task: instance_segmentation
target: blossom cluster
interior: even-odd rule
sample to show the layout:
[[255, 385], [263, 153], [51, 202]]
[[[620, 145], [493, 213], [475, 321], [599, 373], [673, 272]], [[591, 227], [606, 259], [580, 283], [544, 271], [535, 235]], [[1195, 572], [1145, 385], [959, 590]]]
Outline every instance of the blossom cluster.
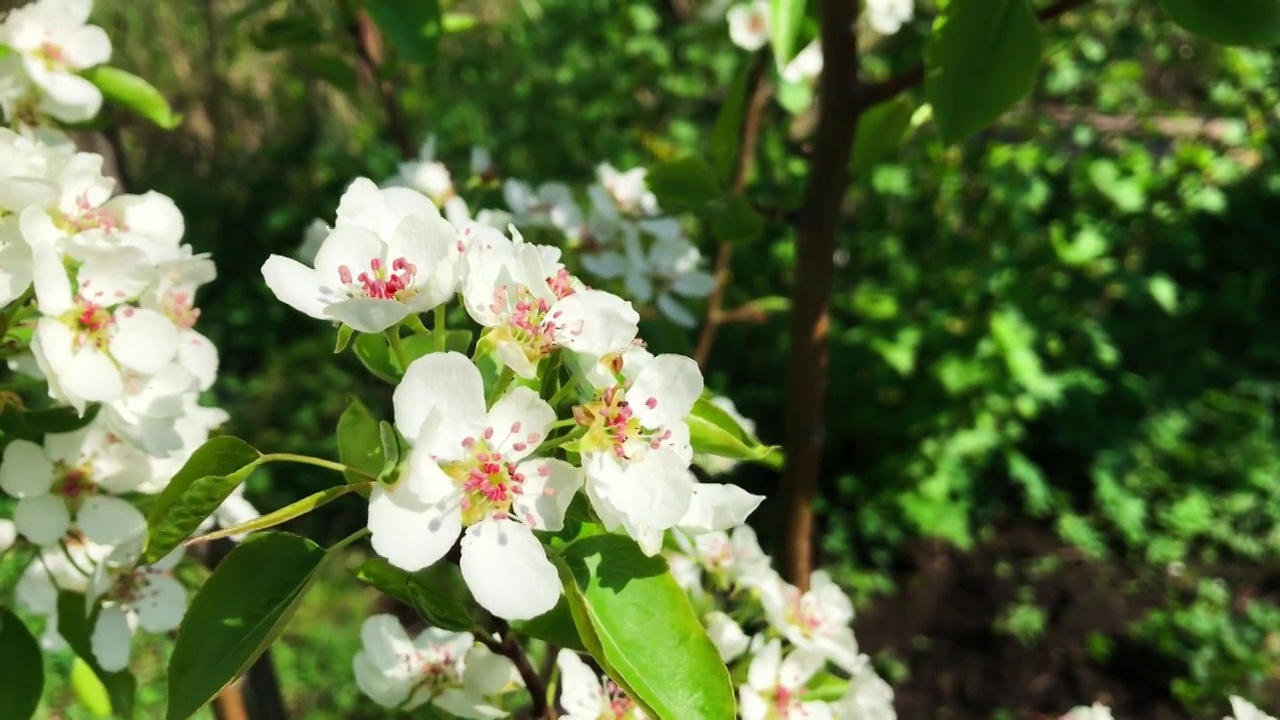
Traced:
[[[1222, 720], [1276, 720], [1276, 718], [1262, 711], [1247, 700], [1237, 696], [1230, 696], [1229, 701], [1233, 714]], [[1115, 720], [1112, 710], [1107, 706], [1101, 703], [1095, 703], [1089, 706], [1081, 706], [1074, 708], [1062, 716], [1060, 720]]]
[[[183, 243], [184, 219], [172, 200], [160, 193], [118, 194], [100, 155], [78, 151], [62, 132], [34, 124], [52, 119], [71, 123], [93, 117], [103, 100], [95, 87], [76, 72], [108, 60], [111, 45], [101, 29], [87, 24], [89, 0], [42, 0], [11, 12], [0, 24], [0, 108], [21, 132], [0, 129], [0, 348], [9, 372], [0, 382], [0, 488], [11, 500], [0, 503], [13, 517], [0, 522], [0, 553], [18, 551], [27, 563], [14, 594], [21, 609], [47, 618], [44, 646], [59, 647], [57, 601], [59, 590], [84, 594], [86, 615], [96, 618], [91, 640], [97, 663], [108, 672], [127, 667], [131, 638], [138, 628], [162, 633], [176, 628], [186, 608], [186, 590], [173, 576], [181, 549], [151, 566], [137, 566], [148, 524], [138, 505], [163, 489], [191, 455], [228, 416], [220, 409], [201, 405], [198, 398], [214, 384], [218, 367], [217, 348], [193, 327], [200, 313], [194, 302], [196, 290], [216, 277], [212, 260]], [[227, 500], [213, 521], [236, 526], [257, 513], [238, 493]]]

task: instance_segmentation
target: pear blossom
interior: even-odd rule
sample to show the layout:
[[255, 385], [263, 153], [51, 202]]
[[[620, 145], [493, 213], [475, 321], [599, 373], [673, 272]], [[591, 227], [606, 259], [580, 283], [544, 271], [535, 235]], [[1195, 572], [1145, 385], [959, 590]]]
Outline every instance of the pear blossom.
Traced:
[[535, 378], [538, 363], [556, 349], [563, 348], [597, 358], [629, 346], [636, 337], [639, 317], [629, 302], [607, 292], [586, 289], [558, 262], [559, 249], [526, 243], [512, 226], [513, 241], [508, 241], [498, 233], [484, 235], [486, 241], [469, 243], [463, 258], [463, 298], [467, 311], [475, 321], [487, 329], [482, 342], [492, 344], [502, 362], [523, 378]]
[[575, 418], [588, 429], [578, 444], [587, 478], [586, 489], [590, 502], [608, 531], [621, 527], [638, 542], [646, 554], [655, 555], [661, 547], [663, 531], [676, 526], [688, 514], [697, 482], [688, 469], [692, 455], [686, 418], [703, 389], [703, 379], [695, 361], [680, 355], [649, 356], [647, 352], [628, 351], [622, 368], [628, 380], [605, 385], [593, 400], [575, 408]]
[[752, 0], [749, 2], [736, 4], [729, 8], [726, 15], [728, 21], [730, 37], [734, 44], [740, 48], [749, 52], [757, 51], [770, 41], [770, 0]]
[[802, 648], [793, 650], [784, 659], [781, 643], [776, 638], [763, 646], [752, 659], [748, 669], [747, 683], [739, 688], [741, 720], [830, 720], [834, 717], [830, 706], [823, 702], [804, 699], [805, 685], [822, 666], [825, 660], [820, 653]]
[[470, 151], [470, 169], [473, 176], [478, 177], [488, 177], [496, 172], [491, 153], [485, 148], [477, 146], [473, 146]]
[[703, 619], [708, 635], [717, 648], [722, 660], [727, 663], [732, 661], [746, 652], [752, 641], [737, 623], [726, 614], [720, 611], [712, 611]]
[[476, 602], [497, 616], [509, 619], [529, 619], [552, 609], [562, 592], [558, 575], [532, 530], [561, 530], [567, 508], [582, 482], [581, 470], [561, 460], [531, 457], [555, 422], [555, 411], [530, 388], [515, 386], [486, 410], [482, 377], [471, 360], [456, 352], [430, 354], [411, 363], [393, 396], [397, 429], [415, 444], [407, 470], [393, 487], [375, 486], [370, 498], [369, 523], [374, 551], [399, 567], [413, 572], [441, 559], [462, 532], [460, 568]]
[[57, 632], [57, 601], [59, 591], [83, 593], [88, 591], [93, 569], [110, 553], [110, 548], [85, 541], [72, 535], [61, 545], [43, 548], [36, 560], [27, 565], [15, 588], [15, 601], [23, 610], [46, 618], [46, 629], [39, 641], [43, 649], [53, 651], [63, 648], [66, 643]]
[[[897, 716], [893, 703], [893, 691], [890, 685], [877, 674], [867, 655], [859, 655], [854, 667], [850, 672], [849, 687], [844, 697], [832, 703], [832, 707], [836, 720], [896, 720]], [[1093, 720], [1108, 720], [1102, 716]]]
[[858, 646], [851, 627], [854, 613], [850, 599], [831, 579], [825, 571], [819, 570], [811, 574], [809, 591], [803, 592], [777, 577], [758, 586], [761, 601], [770, 625], [799, 648], [813, 650], [846, 671], [857, 668]]
[[814, 82], [821, 73], [823, 66], [823, 55], [819, 41], [815, 39], [799, 52], [781, 71], [782, 78], [788, 82], [810, 84]]
[[5, 223], [0, 220], [0, 308], [18, 299], [31, 285], [32, 279], [32, 260], [30, 248], [21, 238], [16, 223]]
[[366, 619], [361, 628], [362, 649], [355, 655], [352, 665], [357, 684], [363, 692], [379, 705], [408, 711], [430, 703], [455, 716], [467, 718], [506, 718], [507, 713], [494, 706], [491, 699], [515, 681], [515, 667], [507, 658], [495, 655], [476, 643], [470, 633], [455, 633], [428, 626], [412, 641], [397, 619], [392, 615], [380, 614]]
[[705, 569], [712, 577], [717, 586], [727, 588], [745, 587], [750, 588], [772, 581], [774, 575], [770, 567], [770, 559], [760, 548], [755, 532], [748, 526], [743, 525], [733, 529], [731, 533], [721, 531], [704, 533], [691, 537], [685, 532], [674, 533], [676, 542], [698, 566]]
[[451, 175], [446, 166], [436, 159], [436, 137], [432, 135], [426, 138], [419, 150], [418, 159], [399, 163], [397, 175], [390, 180], [388, 184], [411, 188], [428, 197], [439, 208], [443, 208], [447, 200], [456, 195]]
[[425, 196], [408, 188], [379, 189], [369, 180], [361, 177], [350, 185], [340, 201], [336, 223], [316, 253], [314, 269], [292, 259], [272, 254], [261, 268], [267, 284], [281, 301], [312, 317], [341, 322], [360, 332], [377, 333], [394, 326], [410, 315], [432, 309], [451, 297], [456, 282], [455, 247], [460, 241], [456, 231]]
[[295, 252], [296, 259], [305, 264], [314, 265], [315, 258], [321, 245], [331, 231], [330, 226], [321, 218], [314, 218], [305, 229], [303, 235], [303, 241]]
[[216, 279], [216, 267], [207, 254], [191, 255], [188, 246], [185, 255], [161, 263], [156, 267], [154, 284], [141, 296], [140, 307], [156, 311], [170, 320], [176, 329], [178, 345], [175, 359], [181, 368], [191, 374], [195, 381], [195, 389], [202, 391], [208, 390], [216, 378], [219, 360], [216, 348], [209, 339], [193, 328], [200, 314], [194, 303], [196, 289]]
[[1234, 695], [1229, 697], [1233, 716], [1224, 720], [1277, 720], [1274, 717], [1264, 712], [1245, 699]]
[[876, 32], [885, 36], [896, 34], [904, 24], [912, 19], [914, 14], [914, 0], [866, 0], [866, 15], [869, 25]]
[[101, 601], [102, 605], [90, 637], [92, 652], [99, 665], [110, 673], [127, 668], [131, 651], [132, 639], [139, 627], [151, 633], [165, 633], [177, 628], [186, 612], [188, 601], [185, 587], [173, 576], [173, 569], [181, 559], [184, 550], [180, 547], [152, 565], [136, 566], [142, 547], [141, 536], [136, 536], [115, 549], [107, 559], [96, 566], [86, 597], [89, 603]]
[[149, 466], [145, 455], [108, 432], [102, 424], [95, 422], [77, 432], [45, 435], [43, 446], [26, 440], [15, 439], [5, 449], [0, 465], [0, 489], [20, 499], [14, 511], [14, 522], [18, 532], [33, 543], [44, 546], [62, 539], [73, 527], [79, 528], [91, 542], [114, 546], [146, 528], [145, 517], [131, 504], [115, 495], [136, 489], [148, 476]]
[[503, 185], [504, 199], [513, 216], [513, 221], [523, 224], [553, 226], [571, 237], [580, 233], [584, 222], [582, 212], [577, 204], [569, 187], [561, 183], [543, 183], [535, 189], [525, 182], [517, 179], [507, 179]]
[[38, 93], [38, 109], [63, 122], [83, 122], [96, 116], [102, 103], [102, 94], [90, 81], [80, 76], [78, 72], [109, 61], [111, 54], [111, 44], [103, 28], [87, 24], [91, 8], [91, 0], [38, 0], [27, 5], [10, 11], [0, 24], [0, 44], [15, 50], [23, 73]]
[[[1074, 708], [1062, 716], [1062, 720], [1114, 720], [1112, 712], [1110, 708], [1104, 704], [1095, 702], [1092, 706], [1081, 706]], [[1240, 720], [1251, 720], [1248, 718], [1241, 718]]]
[[[656, 198], [646, 185], [647, 169], [639, 166], [622, 172], [607, 163], [602, 163], [596, 167], [597, 184], [594, 188], [602, 189], [616, 211], [626, 215], [641, 217], [657, 215], [659, 209]], [[593, 199], [601, 196], [596, 190], [593, 195]]]
[[648, 715], [636, 705], [614, 681], [608, 678], [599, 678], [575, 652], [561, 649], [556, 659], [561, 679], [560, 703], [564, 710], [561, 720], [648, 720]]

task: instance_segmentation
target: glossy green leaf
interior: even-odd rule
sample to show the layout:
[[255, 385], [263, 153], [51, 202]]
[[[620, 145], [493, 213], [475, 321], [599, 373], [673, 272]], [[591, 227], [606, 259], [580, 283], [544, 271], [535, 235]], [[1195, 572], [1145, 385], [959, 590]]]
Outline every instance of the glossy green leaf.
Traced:
[[377, 480], [381, 482], [392, 483], [398, 478], [398, 473], [402, 463], [407, 462], [411, 449], [408, 443], [391, 423], [382, 421], [378, 424], [380, 443], [384, 460], [382, 467], [378, 469]]
[[83, 72], [84, 77], [98, 87], [105, 99], [125, 107], [164, 129], [175, 129], [181, 123], [182, 117], [175, 113], [166, 98], [152, 85], [136, 75], [110, 66], [97, 66]]
[[1174, 22], [1191, 32], [1214, 42], [1231, 45], [1246, 45], [1271, 46], [1280, 45], [1280, 0], [1160, 0], [1164, 10]]
[[357, 486], [349, 484], [330, 488], [311, 494], [280, 509], [260, 516], [236, 526], [225, 528], [199, 536], [196, 540], [203, 542], [256, 532], [274, 527], [302, 516], [343, 496], [357, 491]]
[[[686, 420], [690, 433], [690, 440], [695, 452], [742, 460], [758, 461], [775, 468], [780, 465], [782, 458], [781, 450], [774, 446], [764, 446], [754, 439], [743, 435], [741, 429], [728, 428], [718, 424], [711, 419], [714, 415], [691, 414]], [[701, 399], [697, 402], [706, 402]]]
[[776, 65], [780, 69], [786, 66], [799, 52], [799, 37], [805, 14], [806, 0], [770, 0], [770, 41], [773, 48]]
[[727, 431], [734, 437], [746, 444], [758, 444], [753, 435], [746, 430], [730, 413], [706, 397], [700, 397], [695, 402], [691, 415], [701, 418], [722, 429]]
[[168, 699], [167, 720], [185, 720], [210, 701], [224, 688], [245, 672], [282, 631], [315, 578], [327, 555], [324, 550], [306, 538], [284, 533], [269, 533], [249, 537], [223, 559], [194, 598], [179, 630], [168, 665]]
[[434, 58], [442, 28], [441, 9], [438, 0], [370, 0], [367, 5], [368, 12], [378, 26], [403, 59], [411, 63], [426, 64]]
[[192, 534], [255, 469], [262, 459], [261, 453], [244, 441], [230, 436], [219, 436], [211, 439], [196, 450], [152, 504], [148, 514], [148, 536], [143, 558], [145, 563], [153, 563], [166, 555]]
[[873, 166], [883, 160], [894, 155], [899, 148], [903, 137], [910, 125], [914, 109], [912, 105], [907, 99], [900, 97], [872, 107], [860, 117], [851, 158], [851, 170], [855, 178], [864, 178]]
[[379, 334], [358, 334], [352, 344], [353, 351], [364, 366], [376, 377], [383, 381], [393, 385], [398, 383], [402, 374], [399, 364], [393, 357], [386, 338]]
[[706, 162], [699, 158], [691, 156], [656, 165], [649, 170], [646, 177], [647, 186], [653, 192], [661, 206], [670, 209], [697, 207], [718, 199], [721, 193], [720, 185], [715, 172]]
[[38, 642], [25, 625], [11, 610], [3, 609], [0, 613], [0, 658], [3, 658], [4, 670], [0, 674], [0, 719], [26, 720], [34, 715], [40, 701], [44, 685], [43, 656]]
[[339, 354], [347, 348], [355, 333], [354, 329], [347, 325], [343, 324], [339, 326], [337, 336], [335, 342], [334, 354]]
[[713, 235], [721, 241], [737, 243], [748, 243], [760, 238], [764, 230], [764, 221], [746, 199], [738, 195], [729, 195], [708, 208], [707, 212]]
[[73, 660], [69, 681], [72, 690], [79, 704], [95, 717], [104, 718], [109, 717], [112, 711], [110, 698], [105, 686], [97, 676], [90, 665], [78, 656]]
[[940, 135], [945, 143], [959, 142], [991, 123], [1011, 108], [1032, 89], [1036, 79], [1041, 55], [1041, 32], [1029, 0], [951, 0], [935, 21], [926, 51], [925, 93], [932, 107]]
[[645, 556], [632, 539], [618, 535], [599, 535], [582, 539], [565, 547], [560, 554], [581, 604], [574, 621], [587, 622], [601, 653], [598, 657], [614, 679], [656, 720], [722, 720], [735, 717], [735, 696], [729, 674], [686, 595], [669, 572], [665, 559]]
[[[364, 404], [357, 398], [352, 396], [346, 409], [340, 417], [337, 426], [336, 437], [339, 459], [343, 464], [367, 474], [376, 477], [383, 467], [385, 457], [378, 422]], [[352, 471], [345, 471], [344, 476], [348, 482], [353, 484], [366, 481], [368, 478]]]
[[91, 638], [99, 607], [94, 607], [92, 613], [87, 614], [87, 600], [83, 594], [66, 591], [58, 592], [57, 603], [57, 631], [73, 651], [91, 670], [105, 689], [112, 712], [119, 718], [132, 718], [137, 690], [137, 681], [129, 671], [105, 672], [98, 664], [92, 652]]
[[85, 414], [81, 417], [73, 407], [59, 407], [35, 410], [30, 410], [5, 403], [0, 409], [0, 429], [7, 435], [39, 442], [45, 434], [52, 434], [73, 432], [89, 424], [96, 416], [100, 408], [98, 404], [87, 405]]
[[356, 572], [357, 577], [364, 582], [413, 607], [428, 623], [446, 630], [467, 631], [473, 629], [476, 623], [469, 611], [469, 595], [459, 569], [456, 565], [442, 561], [422, 570], [412, 573], [395, 567], [382, 558], [373, 558], [364, 562]]
[[748, 62], [741, 70], [735, 78], [717, 116], [710, 142], [710, 153], [713, 166], [718, 177], [726, 186], [731, 183], [736, 170], [746, 112], [748, 80], [752, 70]]
[[529, 637], [543, 640], [559, 647], [583, 652], [587, 650], [576, 628], [568, 597], [562, 596], [555, 607], [542, 615], [527, 621], [514, 621], [510, 623], [512, 629]]

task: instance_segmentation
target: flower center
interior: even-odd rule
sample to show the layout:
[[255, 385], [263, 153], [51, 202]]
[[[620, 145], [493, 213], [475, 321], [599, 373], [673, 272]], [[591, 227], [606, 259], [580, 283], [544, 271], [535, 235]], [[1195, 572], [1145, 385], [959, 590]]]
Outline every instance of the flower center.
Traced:
[[820, 609], [809, 595], [800, 595], [798, 591], [791, 596], [787, 613], [787, 618], [790, 623], [801, 628], [806, 635], [815, 635], [825, 623]]
[[68, 509], [75, 513], [87, 498], [97, 492], [98, 486], [93, 480], [91, 470], [88, 464], [72, 466], [63, 461], [59, 461], [54, 464], [55, 480], [51, 487], [50, 494], [62, 497]]
[[792, 713], [800, 709], [800, 702], [797, 694], [790, 689], [779, 685], [775, 690], [774, 701], [777, 717], [782, 718], [790, 718]]
[[[506, 518], [516, 497], [522, 494], [525, 476], [518, 472], [514, 463], [492, 448], [494, 431], [491, 427], [485, 429], [480, 438], [470, 437], [464, 439], [461, 444], [466, 451], [464, 458], [441, 466], [443, 471], [463, 489], [461, 504], [464, 524], [472, 524], [490, 516], [500, 519]], [[541, 441], [540, 433], [526, 434], [521, 441], [512, 444], [512, 449], [521, 452]], [[521, 422], [514, 422], [510, 428], [511, 437], [521, 434]], [[544, 466], [538, 471], [545, 474], [550, 471]], [[527, 517], [526, 522], [533, 525]]]
[[405, 661], [411, 672], [420, 676], [415, 688], [427, 687], [437, 691], [443, 688], [459, 684], [460, 678], [452, 653], [445, 649], [432, 649], [427, 651], [416, 651], [413, 655], [405, 657]]
[[35, 51], [34, 55], [43, 61], [46, 69], [52, 71], [60, 69], [66, 65], [66, 60], [64, 51], [61, 46], [51, 42], [45, 42]]
[[634, 703], [612, 679], [606, 679], [604, 683], [605, 697], [607, 704], [607, 710], [600, 720], [622, 720], [627, 717], [630, 712], [634, 707]]
[[[403, 257], [398, 257], [392, 261], [390, 273], [380, 258], [374, 258], [369, 261], [369, 270], [354, 277], [350, 266], [343, 265], [338, 268], [340, 281], [351, 290], [367, 297], [379, 299], [404, 300], [416, 293], [412, 287], [417, 271], [416, 266]], [[359, 284], [358, 290], [353, 286]]]
[[167, 317], [180, 329], [190, 329], [195, 325], [201, 311], [194, 307], [194, 298], [191, 293], [182, 291], [171, 291], [163, 296], [160, 303], [160, 310]]
[[93, 230], [99, 230], [108, 234], [128, 231], [129, 227], [121, 221], [118, 215], [110, 209], [98, 207], [93, 207], [87, 197], [87, 193], [83, 193], [75, 201], [75, 207], [73, 213], [55, 213], [55, 226], [69, 234], [77, 234]]
[[[87, 300], [81, 296], [77, 298], [78, 304], [60, 317], [62, 323], [73, 330], [75, 334], [75, 347], [80, 348], [91, 345], [101, 350], [105, 349], [109, 340], [110, 329], [116, 324], [113, 314], [103, 305]], [[127, 315], [134, 311], [131, 307], [124, 310]]]
[[[575, 407], [574, 412], [577, 423], [589, 427], [581, 443], [584, 448], [612, 451], [620, 459], [630, 459], [636, 450], [641, 449], [646, 445], [651, 449], [657, 449], [672, 433], [668, 430], [648, 432], [634, 415], [631, 404], [626, 398], [626, 392], [620, 384], [604, 391], [599, 399], [586, 405]], [[643, 400], [645, 406], [651, 409], [656, 408], [658, 401], [653, 396]]]
[[549, 287], [557, 299], [562, 299], [570, 295], [574, 294], [575, 290], [573, 283], [574, 279], [571, 273], [565, 268], [561, 268], [554, 277], [548, 278], [547, 282]]

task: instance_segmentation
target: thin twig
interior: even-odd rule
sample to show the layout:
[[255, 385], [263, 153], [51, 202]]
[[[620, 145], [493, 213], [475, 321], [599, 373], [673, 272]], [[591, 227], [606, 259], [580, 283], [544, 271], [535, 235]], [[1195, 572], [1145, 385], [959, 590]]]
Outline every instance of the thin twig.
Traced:
[[495, 625], [501, 640], [495, 640], [483, 632], [475, 633], [476, 639], [496, 654], [506, 657], [513, 662], [531, 697], [532, 707], [532, 717], [538, 720], [557, 720], [557, 715], [547, 701], [546, 685], [532, 665], [527, 655], [511, 633], [509, 625], [503, 619], [495, 618]]
[[417, 148], [406, 128], [395, 89], [390, 81], [382, 76], [384, 57], [381, 33], [376, 25], [364, 10], [356, 11], [349, 30], [356, 43], [361, 79], [375, 86], [386, 117], [388, 133], [396, 144], [403, 159], [410, 159], [416, 156]]
[[[862, 113], [876, 105], [892, 99], [901, 93], [922, 83], [925, 76], [925, 68], [923, 63], [882, 81], [862, 84], [855, 80], [852, 84], [857, 102], [857, 112]], [[1056, 18], [1091, 1], [1089, 0], [1059, 0], [1037, 12], [1037, 19], [1042, 23]]]
[[[744, 193], [752, 161], [754, 157], [760, 131], [762, 115], [773, 89], [763, 79], [770, 57], [767, 52], [758, 52], [747, 77], [745, 94], [749, 98], [745, 113], [731, 189], [734, 194], [740, 195]], [[715, 286], [708, 298], [706, 317], [695, 352], [694, 357], [700, 367], [705, 368], [708, 361], [718, 327], [729, 321], [721, 310], [725, 291], [731, 279], [730, 265], [733, 252], [733, 242], [722, 241], [719, 246], [714, 267]]]

